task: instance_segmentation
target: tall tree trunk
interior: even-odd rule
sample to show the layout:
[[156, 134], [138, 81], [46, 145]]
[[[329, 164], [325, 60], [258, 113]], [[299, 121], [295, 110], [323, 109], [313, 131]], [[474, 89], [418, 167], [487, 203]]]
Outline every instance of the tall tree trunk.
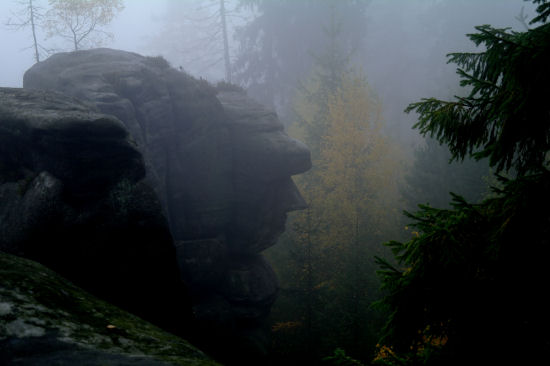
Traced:
[[35, 54], [35, 60], [37, 63], [40, 62], [40, 58], [38, 48], [35, 26], [35, 20], [34, 7], [32, 1], [33, 0], [29, 0], [30, 19], [32, 32], [33, 39], [33, 43]]
[[228, 37], [226, 18], [225, 0], [220, 0], [220, 13], [222, 32], [224, 47], [225, 76], [226, 82], [231, 83], [232, 79], [231, 72], [231, 65], [229, 52]]

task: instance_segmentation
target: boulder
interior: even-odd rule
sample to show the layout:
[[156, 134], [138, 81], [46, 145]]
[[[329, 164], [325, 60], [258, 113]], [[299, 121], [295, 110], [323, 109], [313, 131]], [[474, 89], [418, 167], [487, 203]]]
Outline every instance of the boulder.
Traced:
[[[252, 100], [244, 92], [231, 87], [218, 90], [202, 80], [198, 80], [171, 67], [161, 57], [146, 57], [133, 53], [109, 49], [95, 49], [54, 55], [30, 68], [24, 75], [24, 87], [58, 91], [80, 99], [104, 113], [117, 117], [126, 127], [145, 161], [147, 181], [157, 193], [177, 248], [177, 256], [182, 277], [191, 288], [195, 314], [204, 320], [203, 330], [216, 323], [211, 315], [220, 311], [224, 320], [217, 323], [227, 325], [231, 340], [248, 337], [268, 313], [277, 292], [277, 280], [260, 252], [273, 245], [284, 230], [287, 212], [304, 207], [304, 202], [290, 176], [309, 170], [311, 164], [309, 151], [303, 144], [287, 136], [275, 113]], [[236, 280], [229, 291], [227, 279]], [[208, 340], [212, 341], [212, 332], [205, 332]]]
[[89, 365], [135, 366], [218, 365], [203, 353], [184, 340], [163, 331], [159, 328], [139, 318], [93, 296], [47, 268], [33, 261], [0, 252], [0, 351], [0, 364], [18, 366]]
[[182, 332], [191, 317], [190, 300], [180, 279], [172, 238], [160, 204], [154, 191], [144, 182], [145, 168], [142, 157], [121, 121], [75, 99], [50, 91], [0, 88], [0, 226], [0, 250], [35, 260], [46, 265], [92, 293], [170, 330]]

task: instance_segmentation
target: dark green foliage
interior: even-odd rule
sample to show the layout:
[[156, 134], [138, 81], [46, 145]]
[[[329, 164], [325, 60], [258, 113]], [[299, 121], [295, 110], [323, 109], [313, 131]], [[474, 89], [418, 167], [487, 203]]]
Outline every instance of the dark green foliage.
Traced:
[[327, 364], [337, 366], [363, 366], [363, 364], [347, 355], [343, 349], [337, 348], [332, 356], [325, 357], [324, 360]]
[[[476, 204], [468, 203], [462, 196], [454, 195], [451, 209], [440, 209], [422, 205], [417, 213], [406, 213], [416, 231], [409, 242], [394, 241], [387, 243], [394, 253], [396, 264], [377, 258], [386, 295], [382, 303], [391, 313], [384, 330], [384, 357], [378, 358], [379, 363], [389, 365], [462, 365], [536, 364], [545, 359], [550, 348], [550, 337], [547, 330], [550, 325], [549, 302], [544, 293], [550, 278], [545, 263], [550, 253], [550, 175], [547, 158], [550, 147], [550, 109], [545, 91], [550, 80], [550, 26], [546, 25], [521, 33], [484, 26], [477, 27], [478, 33], [469, 35], [473, 42], [487, 47], [485, 52], [450, 54], [450, 60], [461, 67], [458, 71], [469, 94], [451, 102], [429, 99], [409, 105], [408, 111], [416, 110], [421, 117], [415, 127], [448, 145], [454, 159], [489, 157], [490, 163], [498, 171], [516, 169], [517, 175], [513, 181], [500, 176], [500, 188], [494, 188], [494, 196]], [[546, 1], [534, 1], [540, 3], [538, 20], [545, 20], [550, 14]]]
[[449, 163], [452, 156], [447, 147], [432, 139], [427, 139], [426, 144], [415, 152], [415, 160], [410, 171], [405, 177], [406, 184], [402, 189], [402, 194], [406, 204], [406, 210], [416, 210], [418, 203], [427, 204], [435, 208], [450, 208], [450, 191], [459, 194], [471, 202], [480, 202], [489, 193], [488, 183], [490, 172], [487, 161], [483, 160], [478, 162], [467, 158], [460, 162]]
[[547, 2], [547, 0], [532, 0], [533, 3], [538, 4], [539, 4], [537, 8], [537, 13], [540, 14], [536, 17], [530, 22], [531, 24], [539, 22], [546, 22], [546, 21], [550, 15], [550, 3]]
[[415, 127], [424, 135], [429, 135], [448, 145], [455, 159], [462, 159], [469, 155], [479, 158], [489, 157], [491, 165], [499, 171], [514, 167], [520, 172], [532, 171], [544, 164], [546, 151], [550, 148], [550, 131], [547, 126], [550, 122], [547, 96], [544, 92], [550, 83], [550, 70], [548, 61], [550, 57], [550, 25], [546, 24], [526, 32], [513, 32], [508, 29], [497, 29], [487, 25], [475, 27], [479, 32], [468, 36], [477, 46], [484, 45], [488, 50], [477, 53], [452, 53], [448, 55], [449, 62], [456, 63], [459, 67], [457, 71], [461, 78], [461, 85], [469, 90], [468, 97], [456, 97], [456, 101], [446, 101], [430, 98], [410, 105], [406, 111], [417, 111], [421, 116]]
[[[550, 337], [542, 331], [550, 325], [550, 319], [546, 309], [550, 304], [541, 292], [548, 280], [544, 262], [549, 254], [549, 218], [542, 214], [550, 201], [550, 172], [543, 173], [504, 182], [504, 188], [498, 191], [498, 197], [487, 200], [480, 204], [469, 204], [459, 196], [454, 196], [453, 209], [442, 210], [424, 206], [415, 214], [407, 214], [420, 235], [405, 243], [395, 241], [388, 243], [395, 255], [398, 266], [379, 258], [386, 296], [383, 303], [393, 311], [385, 328], [384, 344], [391, 345], [398, 354], [406, 355], [411, 364], [437, 364], [438, 360], [445, 360], [444, 365], [470, 361], [474, 351], [478, 359], [527, 358], [537, 355], [550, 344]], [[430, 339], [445, 340], [445, 344], [431, 343]], [[530, 354], [522, 354], [523, 349], [531, 349]], [[502, 355], [500, 349], [513, 350]], [[430, 352], [435, 350], [438, 354], [437, 358]]]
[[364, 41], [367, 7], [370, 1], [294, 0], [240, 0], [241, 5], [255, 10], [258, 14], [253, 20], [237, 29], [236, 38], [240, 46], [233, 66], [237, 82], [245, 86], [251, 96], [268, 106], [276, 108], [280, 118], [284, 121], [292, 115], [291, 108], [298, 82], [308, 75], [316, 62], [311, 53], [325, 47], [323, 27], [329, 24], [331, 16], [335, 14], [338, 19], [347, 19], [342, 24], [340, 43], [346, 49], [358, 49]]

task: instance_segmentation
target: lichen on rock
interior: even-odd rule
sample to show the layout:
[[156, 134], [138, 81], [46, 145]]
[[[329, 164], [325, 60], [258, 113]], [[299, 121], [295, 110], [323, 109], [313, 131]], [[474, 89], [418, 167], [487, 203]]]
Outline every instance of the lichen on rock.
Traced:
[[[0, 337], [0, 364], [11, 365], [45, 365], [60, 364], [61, 360], [66, 364], [103, 365], [216, 365], [216, 363], [186, 341], [163, 331], [159, 328], [110, 304], [94, 297], [45, 267], [35, 262], [15, 256], [0, 252]], [[55, 359], [60, 363], [51, 363]]]

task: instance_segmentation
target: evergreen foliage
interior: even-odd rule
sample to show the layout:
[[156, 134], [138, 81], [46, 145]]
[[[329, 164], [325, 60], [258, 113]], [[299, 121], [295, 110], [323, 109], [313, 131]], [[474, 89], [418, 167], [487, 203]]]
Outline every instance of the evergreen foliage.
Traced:
[[325, 357], [323, 360], [331, 365], [338, 366], [365, 366], [360, 362], [347, 355], [343, 349], [337, 348], [332, 356]]
[[347, 20], [340, 24], [338, 43], [342, 45], [345, 51], [358, 48], [364, 42], [366, 9], [370, 1], [364, 0], [357, 1], [309, 0], [240, 0], [241, 5], [253, 11], [256, 16], [248, 23], [237, 29], [236, 38], [239, 44], [239, 50], [235, 56], [234, 67], [235, 81], [246, 87], [250, 94], [264, 104], [275, 108], [285, 124], [293, 119], [291, 111], [299, 81], [303, 81], [319, 61], [312, 53], [324, 48], [326, 39], [326, 27], [330, 27], [330, 17]]
[[550, 15], [550, 3], [548, 3], [548, 0], [533, 0], [533, 4], [538, 4], [537, 10], [538, 16], [536, 17], [530, 22], [531, 24], [539, 22], [546, 22], [546, 21]]
[[[468, 36], [478, 45], [486, 45], [484, 53], [450, 53], [450, 62], [458, 63], [462, 86], [468, 88], [470, 95], [448, 102], [429, 98], [410, 105], [408, 111], [416, 110], [421, 116], [416, 126], [423, 134], [435, 136], [440, 142], [448, 144], [454, 159], [462, 159], [469, 155], [478, 158], [489, 157], [491, 165], [499, 171], [515, 168], [518, 176], [512, 180], [500, 177], [502, 188], [494, 188], [495, 196], [477, 204], [468, 203], [464, 198], [454, 194], [451, 209], [439, 209], [422, 205], [417, 213], [406, 213], [415, 230], [408, 242], [392, 241], [386, 244], [393, 250], [396, 264], [377, 257], [386, 296], [381, 303], [392, 313], [387, 322], [376, 362], [387, 365], [461, 365], [534, 364], [545, 359], [550, 348], [550, 337], [547, 330], [550, 325], [549, 301], [543, 293], [550, 277], [545, 269], [545, 262], [550, 252], [550, 217], [547, 212], [550, 201], [550, 175], [547, 164], [550, 139], [550, 111], [545, 90], [549, 82], [550, 48], [550, 29], [547, 23], [522, 33], [485, 26], [477, 27], [478, 33]], [[534, 21], [545, 21], [550, 11], [547, 1], [534, 1], [539, 4], [539, 15]]]
[[451, 209], [444, 210], [423, 206], [419, 212], [406, 215], [415, 222], [411, 225], [417, 230], [410, 241], [404, 243], [393, 241], [388, 243], [395, 255], [398, 266], [378, 258], [386, 295], [384, 302], [392, 311], [385, 328], [385, 335], [381, 343], [392, 348], [394, 357], [385, 358], [391, 360], [398, 355], [409, 364], [449, 365], [460, 364], [497, 364], [505, 360], [536, 359], [550, 344], [550, 338], [544, 331], [550, 324], [547, 309], [550, 303], [541, 292], [549, 278], [544, 268], [544, 262], [549, 252], [548, 217], [541, 214], [549, 202], [550, 172], [544, 172], [514, 180], [505, 180], [503, 189], [498, 191], [499, 197], [489, 199], [480, 204], [469, 204], [461, 197], [455, 195]]
[[458, 65], [457, 71], [461, 78], [460, 85], [469, 89], [469, 95], [465, 97], [458, 97], [453, 101], [444, 101], [433, 98], [424, 99], [420, 102], [411, 104], [405, 111], [417, 111], [421, 117], [415, 127], [424, 135], [429, 135], [448, 145], [455, 159], [462, 159], [469, 155], [479, 159], [489, 157], [491, 166], [496, 167], [497, 172], [514, 168], [521, 173], [526, 173], [537, 169], [546, 162], [546, 153], [550, 147], [550, 134], [547, 95], [541, 91], [545, 91], [550, 83], [550, 69], [547, 64], [550, 57], [550, 23], [525, 32], [514, 32], [507, 29], [497, 29], [487, 25], [475, 27], [479, 32], [467, 35], [478, 46], [482, 45], [486, 47], [486, 51], [474, 53], [452, 53], [448, 55], [449, 61]]
[[486, 160], [478, 161], [468, 158], [460, 162], [449, 163], [452, 156], [447, 147], [440, 144], [434, 139], [428, 138], [423, 146], [415, 151], [413, 165], [405, 177], [405, 184], [401, 191], [405, 202], [405, 210], [417, 210], [419, 203], [428, 205], [435, 208], [450, 208], [450, 192], [458, 193], [469, 201], [477, 203], [482, 201], [489, 194], [490, 170]]
[[273, 310], [275, 320], [274, 339], [280, 353], [298, 345], [298, 350], [290, 358], [303, 360], [304, 364], [313, 365], [339, 347], [360, 360], [368, 360], [374, 351], [380, 320], [380, 315], [369, 306], [380, 297], [373, 254], [381, 254], [378, 244], [396, 226], [398, 190], [399, 156], [395, 148], [384, 134], [379, 102], [362, 74], [348, 71], [349, 65], [337, 46], [338, 29], [335, 22], [331, 22], [326, 33], [329, 40], [323, 61], [318, 63], [309, 80], [305, 83], [296, 105], [297, 120], [290, 130], [293, 136], [306, 142], [311, 147], [313, 167], [310, 171], [296, 178], [296, 183], [309, 205], [307, 210], [291, 214], [286, 231], [276, 248], [270, 250], [270, 257], [281, 283], [281, 295]]
[[[313, 55], [315, 63], [309, 79], [302, 82], [298, 89], [298, 93], [294, 107], [295, 120], [293, 129], [307, 145], [311, 151], [313, 160], [320, 159], [322, 140], [328, 134], [330, 115], [329, 106], [337, 90], [342, 87], [343, 80], [350, 71], [350, 60], [347, 55], [353, 51], [342, 47], [341, 23], [337, 19], [333, 12], [330, 17], [330, 23], [322, 29], [326, 39], [325, 48], [320, 52]], [[316, 172], [316, 164], [312, 170]]]

